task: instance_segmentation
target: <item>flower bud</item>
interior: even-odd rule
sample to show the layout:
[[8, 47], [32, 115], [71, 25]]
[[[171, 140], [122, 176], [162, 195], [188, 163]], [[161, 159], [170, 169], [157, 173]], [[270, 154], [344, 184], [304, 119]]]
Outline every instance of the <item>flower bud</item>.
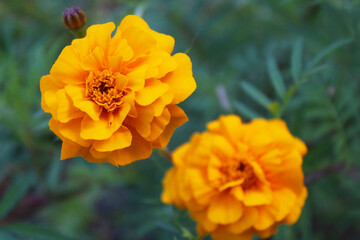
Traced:
[[65, 9], [62, 15], [63, 21], [66, 27], [70, 30], [76, 30], [80, 28], [86, 24], [86, 18], [85, 14], [81, 8], [76, 6], [73, 6], [73, 7]]

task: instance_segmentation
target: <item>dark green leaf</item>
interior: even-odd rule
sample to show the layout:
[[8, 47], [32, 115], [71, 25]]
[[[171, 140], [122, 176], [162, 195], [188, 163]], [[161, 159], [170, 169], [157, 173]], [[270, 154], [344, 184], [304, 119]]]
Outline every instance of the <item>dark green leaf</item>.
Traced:
[[325, 57], [332, 52], [338, 48], [351, 42], [353, 40], [351, 39], [343, 39], [334, 43], [327, 47], [323, 50], [311, 61], [310, 62], [307, 67], [307, 70], [310, 71]]
[[283, 98], [284, 94], [285, 94], [286, 90], [285, 86], [284, 81], [276, 63], [274, 58], [273, 57], [269, 57], [267, 61], [268, 70], [268, 74], [269, 72], [271, 82], [277, 94], [280, 98]]
[[302, 61], [303, 43], [303, 39], [301, 38], [299, 38], [296, 42], [293, 48], [291, 59], [291, 70], [292, 76], [294, 81], [297, 82], [299, 81], [302, 69]]
[[247, 82], [241, 82], [240, 84], [241, 86], [248, 95], [254, 99], [252, 100], [254, 100], [265, 108], [268, 109], [269, 105], [272, 103], [270, 99], [266, 96], [259, 90], [251, 84]]

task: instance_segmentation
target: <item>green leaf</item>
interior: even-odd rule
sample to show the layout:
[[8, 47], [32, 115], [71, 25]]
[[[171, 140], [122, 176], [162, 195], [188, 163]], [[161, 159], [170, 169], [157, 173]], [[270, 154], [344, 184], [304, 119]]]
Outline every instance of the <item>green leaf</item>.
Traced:
[[22, 175], [24, 176], [19, 175], [19, 177], [15, 179], [11, 185], [8, 190], [0, 201], [0, 219], [7, 215], [26, 193], [32, 184], [34, 180], [34, 176], [32, 175]]
[[284, 94], [285, 94], [286, 90], [285, 86], [284, 81], [276, 63], [274, 58], [273, 57], [269, 57], [267, 61], [268, 70], [268, 74], [269, 72], [271, 82], [277, 94], [280, 98], [283, 98]]
[[26, 239], [39, 240], [70, 240], [73, 238], [70, 238], [59, 233], [51, 229], [42, 226], [38, 226], [33, 224], [27, 223], [17, 223], [13, 224], [5, 225], [2, 228], [18, 235], [26, 237]]
[[268, 109], [268, 106], [272, 103], [270, 99], [266, 96], [259, 90], [249, 83], [245, 82], [241, 82], [240, 84], [241, 86], [248, 95], [254, 99], [254, 100], [265, 108]]
[[325, 65], [321, 65], [314, 68], [306, 72], [306, 73], [303, 77], [304, 80], [308, 79], [311, 76], [324, 70], [328, 68], [330, 66], [328, 65], [327, 65], [323, 64]]
[[293, 49], [291, 59], [291, 70], [292, 76], [294, 81], [297, 82], [299, 81], [302, 69], [302, 62], [303, 44], [303, 39], [301, 38], [299, 38], [296, 42]]
[[244, 115], [245, 116], [250, 119], [259, 118], [260, 116], [261, 115], [251, 109], [245, 105], [239, 102], [235, 102], [234, 105], [235, 109], [240, 112], [240, 114]]
[[311, 61], [310, 62], [307, 67], [308, 71], [312, 71], [310, 70], [315, 67], [322, 59], [332, 52], [338, 48], [351, 42], [353, 40], [351, 39], [342, 39], [332, 44], [323, 50]]

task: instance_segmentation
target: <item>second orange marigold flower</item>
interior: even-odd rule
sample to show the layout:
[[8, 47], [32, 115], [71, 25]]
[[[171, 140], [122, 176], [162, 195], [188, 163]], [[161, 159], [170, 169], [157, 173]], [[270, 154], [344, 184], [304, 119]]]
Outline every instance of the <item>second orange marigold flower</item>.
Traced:
[[162, 201], [169, 204], [174, 204], [178, 207], [188, 209], [193, 219], [197, 221], [197, 229], [200, 236], [204, 236], [210, 233], [214, 240], [251, 240], [254, 233], [265, 239], [275, 233], [280, 223], [293, 224], [299, 218], [301, 210], [307, 196], [307, 191], [303, 182], [302, 157], [307, 151], [305, 144], [300, 140], [292, 136], [282, 120], [273, 120], [257, 119], [244, 125], [239, 117], [231, 115], [221, 117], [216, 121], [210, 122], [207, 127], [208, 131], [201, 134], [195, 133], [190, 142], [178, 148], [172, 155], [174, 166], [167, 172], [163, 181], [164, 187], [162, 195]]
[[196, 89], [196, 84], [192, 74], [192, 64], [187, 54], [179, 53], [171, 56], [174, 45], [174, 39], [170, 36], [156, 32], [150, 29], [146, 22], [139, 17], [130, 15], [124, 18], [112, 38], [115, 27], [114, 23], [95, 25], [89, 27], [85, 38], [73, 40], [72, 44], [64, 48], [51, 70], [49, 75], [42, 77], [40, 84], [42, 96], [41, 102], [43, 110], [52, 114], [52, 118], [49, 123], [50, 129], [63, 140], [61, 159], [65, 159], [77, 156], [82, 156], [90, 162], [109, 162], [115, 165], [124, 165], [140, 159], [148, 158], [151, 154], [153, 148], [162, 148], [166, 146], [174, 130], [188, 120], [186, 114], [176, 105], [187, 98]]

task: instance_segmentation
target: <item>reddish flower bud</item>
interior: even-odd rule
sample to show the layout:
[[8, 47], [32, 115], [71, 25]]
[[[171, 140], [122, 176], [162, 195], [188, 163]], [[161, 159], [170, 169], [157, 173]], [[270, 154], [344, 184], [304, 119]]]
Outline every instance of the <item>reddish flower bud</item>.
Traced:
[[85, 14], [81, 8], [76, 6], [73, 6], [73, 7], [65, 9], [62, 15], [63, 21], [66, 27], [70, 30], [76, 30], [80, 28], [86, 24], [86, 18]]

